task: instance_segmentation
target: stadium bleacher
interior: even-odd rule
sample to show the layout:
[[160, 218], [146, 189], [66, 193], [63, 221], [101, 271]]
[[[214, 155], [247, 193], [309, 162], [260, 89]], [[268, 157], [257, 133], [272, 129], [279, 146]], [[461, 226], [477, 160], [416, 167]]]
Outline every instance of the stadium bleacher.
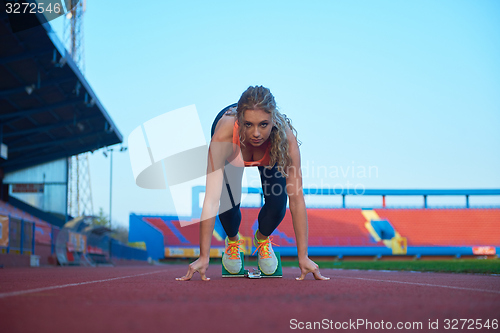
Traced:
[[[500, 220], [500, 207], [482, 208], [386, 208], [308, 208], [309, 248], [314, 255], [337, 256], [342, 257], [346, 255], [374, 255], [378, 257], [389, 255], [406, 255], [419, 257], [423, 255], [431, 255], [462, 256], [488, 254], [497, 254], [500, 247], [500, 230], [497, 225]], [[196, 223], [185, 227], [180, 221], [189, 222], [195, 220], [195, 216], [178, 218], [177, 216], [145, 216], [141, 219], [155, 228], [162, 238], [165, 249], [175, 249], [175, 251], [164, 251], [179, 256], [190, 254], [196, 255], [196, 250], [199, 246], [199, 227]], [[296, 251], [295, 235], [290, 211], [288, 209], [283, 221], [273, 234], [273, 243], [280, 245], [280, 252], [285, 255], [294, 255]], [[245, 207], [241, 208], [242, 218], [239, 232], [249, 244], [258, 226], [259, 207]], [[463, 195], [468, 193], [498, 195], [500, 191], [490, 190], [483, 192], [476, 190], [469, 192], [465, 190], [431, 190], [433, 194], [440, 193]], [[215, 231], [212, 240], [212, 248], [223, 248], [225, 235], [219, 231], [217, 218]], [[201, 189], [193, 187], [193, 198], [197, 197]], [[199, 209], [193, 207], [193, 212], [199, 213]], [[135, 218], [141, 218], [141, 215], [131, 214]], [[405, 190], [398, 190], [398, 194], [405, 193]], [[196, 249], [193, 251], [183, 251], [183, 249]], [[377, 190], [376, 194], [383, 193], [383, 190]], [[200, 204], [193, 199], [194, 205]], [[143, 240], [139, 236], [135, 241]], [[413, 193], [414, 189], [406, 192]]]
[[181, 245], [182, 243], [186, 244], [190, 244], [189, 243], [180, 233], [181, 237], [177, 236], [179, 235], [175, 233], [174, 232], [171, 227], [168, 227], [164, 220], [161, 218], [144, 218], [142, 219], [157, 228], [161, 232], [162, 232], [164, 239], [164, 244], [170, 244]]
[[458, 208], [454, 209], [375, 209], [378, 214], [381, 218], [387, 218], [398, 232], [408, 238], [408, 245], [474, 246], [484, 245], [500, 247], [500, 230], [499, 226], [500, 218], [500, 209], [461, 209]]
[[0, 215], [8, 216], [27, 221], [35, 223], [35, 238], [37, 243], [44, 244], [51, 244], [51, 230], [52, 226], [48, 223], [40, 219], [17, 208], [7, 203], [0, 200]]
[[[156, 228], [163, 234], [164, 242], [165, 246], [195, 246], [199, 245], [199, 224], [193, 224], [185, 227], [181, 227], [180, 222], [177, 217], [143, 217], [142, 219]], [[212, 245], [219, 246], [224, 243], [213, 237], [212, 240]]]

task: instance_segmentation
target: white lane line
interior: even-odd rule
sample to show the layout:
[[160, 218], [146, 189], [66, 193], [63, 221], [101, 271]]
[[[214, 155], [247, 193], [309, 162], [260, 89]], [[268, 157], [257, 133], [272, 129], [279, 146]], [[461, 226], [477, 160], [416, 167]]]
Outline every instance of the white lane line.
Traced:
[[104, 282], [122, 279], [135, 277], [165, 272], [165, 270], [157, 271], [146, 273], [134, 275], [119, 277], [107, 279], [91, 281], [61, 285], [47, 287], [32, 289], [17, 291], [4, 293], [0, 293], [0, 298], [4, 298], [14, 296], [30, 293], [34, 293], [42, 291], [57, 289], [75, 286]]
[[500, 291], [494, 290], [481, 289], [471, 288], [461, 287], [442, 285], [438, 285], [425, 283], [411, 282], [404, 281], [388, 280], [375, 279], [365, 278], [356, 277], [344, 276], [334, 276], [337, 278], [356, 279], [360, 280], [373, 281], [381, 282], [396, 283], [414, 285], [424, 286], [431, 287], [437, 287], [453, 289], [462, 290], [473, 291], [500, 294]]

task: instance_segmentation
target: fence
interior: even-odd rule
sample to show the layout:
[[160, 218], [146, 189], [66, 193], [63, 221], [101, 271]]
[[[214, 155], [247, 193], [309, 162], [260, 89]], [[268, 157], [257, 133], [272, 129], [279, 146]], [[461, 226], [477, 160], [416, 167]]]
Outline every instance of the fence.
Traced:
[[[0, 215], [0, 253], [7, 254], [38, 255], [42, 264], [49, 264], [49, 257], [55, 254], [57, 237], [61, 230], [57, 227], [47, 224], [37, 224], [31, 221], [27, 221], [16, 217]], [[94, 261], [100, 257], [146, 261], [148, 258], [147, 251], [125, 245], [109, 237], [93, 237], [89, 235], [89, 243], [86, 251]], [[66, 243], [63, 243], [64, 251], [66, 251]]]
[[111, 257], [119, 259], [138, 260], [144, 261], [148, 259], [147, 251], [142, 249], [134, 248], [121, 243], [111, 238], [110, 243], [110, 247]]
[[[33, 222], [11, 217], [6, 217], [4, 216], [1, 221], [2, 229], [2, 242], [0, 248], [2, 253], [23, 254], [27, 254], [29, 255], [34, 254], [35, 244], [35, 239], [34, 235], [35, 231], [35, 225]], [[9, 232], [3, 231], [4, 229]]]
[[55, 248], [55, 237], [59, 231], [59, 228], [49, 225], [38, 224], [32, 221], [28, 221], [17, 217], [0, 215], [0, 253], [8, 254], [37, 255], [44, 257], [41, 262], [46, 262], [48, 256], [54, 254]]

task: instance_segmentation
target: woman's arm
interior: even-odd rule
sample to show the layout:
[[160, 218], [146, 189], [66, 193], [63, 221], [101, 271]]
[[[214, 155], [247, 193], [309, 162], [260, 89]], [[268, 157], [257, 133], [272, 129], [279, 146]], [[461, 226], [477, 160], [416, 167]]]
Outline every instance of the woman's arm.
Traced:
[[230, 156], [232, 152], [232, 143], [221, 141], [216, 137], [212, 139], [209, 150], [207, 168], [206, 190], [200, 220], [200, 257], [208, 259], [210, 254], [210, 246], [215, 223], [215, 218], [218, 212], [220, 199], [223, 183], [223, 174], [225, 162]]
[[189, 265], [187, 274], [176, 280], [189, 280], [195, 272], [199, 272], [203, 280], [210, 280], [205, 275], [209, 262], [211, 241], [215, 223], [215, 219], [219, 208], [219, 204], [223, 183], [223, 174], [225, 162], [232, 154], [232, 142], [230, 142], [233, 136], [229, 137], [227, 126], [223, 126], [213, 137], [210, 144], [208, 156], [207, 167], [206, 190], [200, 220], [200, 255], [198, 259]]
[[286, 181], [286, 188], [289, 199], [289, 206], [292, 217], [293, 225], [296, 237], [296, 241], [299, 261], [306, 259], [308, 256], [308, 223], [302, 184], [300, 153], [296, 138], [295, 137], [290, 129], [288, 129], [287, 134], [289, 146], [289, 152], [292, 159], [292, 164], [286, 170], [288, 175]]
[[313, 273], [314, 277], [319, 280], [325, 280], [330, 278], [323, 277], [320, 273], [318, 265], [308, 258], [308, 224], [306, 208], [303, 192], [301, 169], [300, 153], [297, 141], [291, 130], [287, 127], [287, 134], [289, 146], [289, 152], [292, 159], [292, 163], [287, 169], [287, 173], [286, 188], [289, 199], [289, 204], [296, 240], [299, 264], [301, 271], [301, 275], [297, 280], [303, 280], [309, 272]]

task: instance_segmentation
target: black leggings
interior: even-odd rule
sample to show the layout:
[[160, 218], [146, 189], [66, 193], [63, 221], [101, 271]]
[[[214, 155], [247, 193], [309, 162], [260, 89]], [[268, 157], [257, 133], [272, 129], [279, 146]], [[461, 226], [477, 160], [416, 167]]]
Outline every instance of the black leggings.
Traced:
[[[270, 236], [282, 221], [286, 212], [287, 195], [286, 190], [286, 179], [278, 170], [275, 165], [269, 170], [260, 165], [258, 168], [261, 180], [264, 197], [264, 204], [259, 213], [258, 218], [258, 230], [265, 236]], [[243, 173], [242, 168], [237, 168], [226, 162], [226, 166], [224, 172], [224, 179], [225, 179], [220, 201], [220, 207], [232, 207], [228, 209], [221, 209], [225, 211], [218, 216], [228, 237], [233, 237], [237, 235], [241, 221], [240, 201], [241, 195], [241, 180], [239, 186], [229, 186], [226, 182], [228, 173]], [[227, 110], [238, 104], [233, 104], [221, 110], [215, 119], [212, 128], [211, 135], [213, 135], [217, 124]]]

